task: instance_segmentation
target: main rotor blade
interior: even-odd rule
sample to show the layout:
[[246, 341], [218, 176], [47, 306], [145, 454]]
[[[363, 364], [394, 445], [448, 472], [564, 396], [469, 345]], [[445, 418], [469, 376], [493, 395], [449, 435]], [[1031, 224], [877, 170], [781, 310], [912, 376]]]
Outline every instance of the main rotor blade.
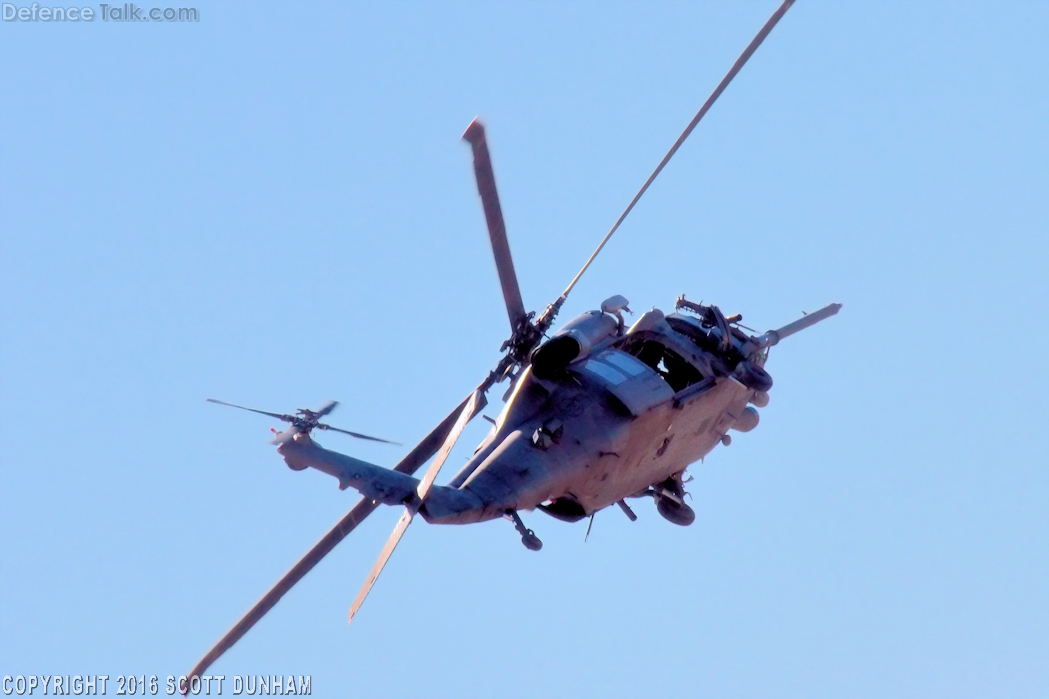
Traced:
[[520, 323], [527, 317], [513, 263], [498, 195], [484, 128], [478, 120], [474, 120], [465, 131], [462, 138], [470, 143], [473, 151], [475, 175], [479, 192], [482, 202], [493, 252], [512, 331], [516, 333]]
[[331, 426], [326, 424], [321, 423], [317, 425], [317, 429], [339, 432], [360, 439], [395, 445], [400, 445], [400, 443], [375, 437]]
[[[297, 583], [369, 515], [378, 508], [378, 504], [364, 497], [281, 578], [201, 659], [191, 671], [187, 677], [201, 676], [220, 657], [237, 642]], [[460, 404], [406, 456], [393, 469], [411, 475], [437, 452], [467, 405], [472, 396]]]
[[273, 413], [246, 407], [214, 399], [208, 398], [207, 401], [208, 402], [253, 412], [269, 416], [287, 422], [292, 422], [293, 418], [290, 415]]
[[475, 390], [463, 409], [417, 489], [417, 498], [405, 506], [405, 510], [374, 565], [351, 607], [348, 616], [349, 623], [353, 620], [411, 522], [423, 504], [440, 470], [466, 425], [483, 406], [484, 394], [479, 390]]
[[587, 261], [559, 298], [555, 305], [558, 310], [576, 284], [652, 183], [661, 172], [718, 98], [794, 2], [794, 0], [785, 0], [774, 13], [746, 48], [668, 152]]

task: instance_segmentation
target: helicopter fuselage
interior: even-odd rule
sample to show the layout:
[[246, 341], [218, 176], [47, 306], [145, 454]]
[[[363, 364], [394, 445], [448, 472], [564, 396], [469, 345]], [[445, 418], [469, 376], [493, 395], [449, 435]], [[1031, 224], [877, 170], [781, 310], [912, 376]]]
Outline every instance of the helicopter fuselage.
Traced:
[[[430, 523], [465, 524], [500, 518], [510, 512], [539, 508], [560, 520], [575, 521], [626, 498], [647, 495], [680, 499], [682, 472], [724, 441], [729, 428], [747, 432], [758, 423], [757, 411], [747, 403], [766, 404], [771, 379], [755, 387], [752, 375], [739, 371], [745, 365], [767, 377], [763, 370], [743, 361], [748, 337], [730, 327], [715, 307], [706, 307], [716, 322], [653, 310], [643, 314], [628, 331], [615, 315], [595, 310], [568, 323], [533, 356], [533, 362], [517, 375], [500, 416], [463, 469], [445, 486], [433, 487], [418, 512]], [[320, 448], [304, 433], [278, 449], [295, 470], [310, 466], [339, 478], [341, 488], [353, 488], [383, 504], [405, 504], [414, 497], [417, 479]]]
[[[522, 371], [499, 418], [471, 459], [447, 487], [470, 491], [483, 505], [460, 511], [424, 505], [420, 514], [433, 523], [469, 523], [502, 517], [508, 510], [529, 510], [540, 507], [554, 516], [572, 522], [626, 498], [652, 494], [649, 487], [680, 475], [722, 442], [730, 428], [751, 429], [757, 422], [756, 410], [747, 407], [757, 394], [730, 374], [730, 361], [700, 347], [687, 336], [672, 329], [658, 310], [644, 314], [630, 331], [599, 341], [586, 357], [573, 361], [551, 378], [537, 378], [532, 366]], [[699, 323], [678, 315], [677, 324], [688, 323], [709, 336]], [[667, 352], [685, 366], [668, 367]]]

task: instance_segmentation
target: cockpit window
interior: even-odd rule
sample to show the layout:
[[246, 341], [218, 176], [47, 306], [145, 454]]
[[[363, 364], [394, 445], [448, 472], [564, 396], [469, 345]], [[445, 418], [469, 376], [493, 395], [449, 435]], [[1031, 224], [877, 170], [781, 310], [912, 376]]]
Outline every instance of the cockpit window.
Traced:
[[627, 354], [619, 352], [608, 352], [600, 356], [603, 360], [622, 370], [631, 376], [637, 376], [647, 371], [645, 365], [633, 357]]
[[649, 372], [649, 368], [644, 364], [628, 354], [615, 350], [608, 350], [588, 360], [585, 364], [585, 368], [601, 377], [613, 385], [618, 385], [630, 378], [634, 378]]
[[586, 361], [584, 367], [591, 372], [598, 375], [612, 385], [618, 385], [627, 380], [628, 376], [624, 373], [605, 363], [595, 358]]

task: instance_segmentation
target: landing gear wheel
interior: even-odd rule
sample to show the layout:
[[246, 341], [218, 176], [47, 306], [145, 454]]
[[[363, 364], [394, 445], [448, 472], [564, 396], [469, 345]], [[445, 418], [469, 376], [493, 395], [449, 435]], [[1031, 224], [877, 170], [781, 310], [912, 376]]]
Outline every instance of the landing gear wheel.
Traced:
[[522, 535], [522, 544], [528, 549], [532, 551], [538, 551], [542, 549], [543, 543], [529, 528], [526, 533]]
[[661, 516], [670, 522], [679, 526], [688, 526], [694, 523], [696, 516], [695, 511], [687, 505], [683, 504], [679, 504], [665, 497], [661, 497], [656, 499], [657, 510]]

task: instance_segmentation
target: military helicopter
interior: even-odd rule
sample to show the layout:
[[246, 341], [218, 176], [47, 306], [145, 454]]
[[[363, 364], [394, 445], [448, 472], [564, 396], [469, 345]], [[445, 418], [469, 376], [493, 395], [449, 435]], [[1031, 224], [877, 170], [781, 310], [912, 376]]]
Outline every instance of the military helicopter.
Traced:
[[[273, 440], [288, 466], [296, 471], [312, 467], [336, 478], [340, 489], [354, 489], [364, 497], [202, 658], [187, 677], [198, 677], [276, 604], [279, 599], [379, 505], [404, 507], [401, 517], [348, 613], [351, 622], [415, 515], [435, 524], [467, 524], [503, 518], [511, 520], [525, 547], [538, 552], [543, 543], [523, 521], [520, 513], [538, 510], [556, 519], [575, 523], [615, 504], [632, 520], [637, 518], [627, 500], [651, 497], [662, 517], [677, 525], [691, 525], [696, 513], [685, 503], [685, 469], [720, 444], [730, 444], [729, 430], [748, 432], [759, 424], [758, 408], [766, 407], [773, 382], [765, 367], [770, 348], [787, 337], [837, 313], [842, 305], [833, 303], [780, 328], [759, 335], [746, 332], [740, 315], [726, 316], [718, 307], [678, 298], [671, 313], [650, 309], [628, 325], [623, 313], [629, 313], [628, 300], [618, 294], [547, 335], [572, 289], [687, 137], [794, 1], [785, 0], [747, 47], [562, 294], [538, 316], [525, 310], [510, 252], [484, 128], [476, 119], [462, 136], [472, 148], [474, 170], [511, 330], [502, 358], [485, 379], [391, 470], [320, 447], [311, 437], [314, 429], [341, 431], [357, 438], [387, 441], [319, 423], [337, 404], [287, 415], [211, 400], [216, 403], [258, 412], [291, 424]], [[436, 485], [436, 478], [465, 426], [487, 405], [487, 391], [504, 380], [509, 382], [502, 410], [481, 444], [448, 485]], [[412, 475], [434, 457], [422, 480]]]

